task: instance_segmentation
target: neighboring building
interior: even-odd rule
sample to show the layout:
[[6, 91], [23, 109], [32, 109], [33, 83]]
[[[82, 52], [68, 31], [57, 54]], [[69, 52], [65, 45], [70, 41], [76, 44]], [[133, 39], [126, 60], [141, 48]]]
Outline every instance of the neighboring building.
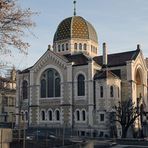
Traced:
[[[65, 19], [60, 23], [54, 36], [53, 43], [53, 49], [49, 48], [39, 60], [31, 67], [17, 73], [17, 95], [16, 106], [17, 114], [23, 113], [22, 119], [18, 117], [16, 119], [16, 124], [22, 123], [22, 120], [30, 127], [39, 128], [53, 128], [58, 129], [63, 128], [70, 132], [71, 131], [83, 136], [96, 136], [105, 137], [110, 136], [111, 131], [113, 126], [110, 121], [113, 111], [113, 107], [120, 101], [132, 98], [133, 102], [137, 103], [137, 98], [142, 97], [142, 103], [147, 105], [148, 101], [147, 96], [147, 68], [141, 49], [137, 44], [137, 49], [130, 51], [112, 54], [108, 54], [105, 42], [103, 45], [103, 56], [99, 56], [99, 46], [97, 34], [93, 26], [85, 19], [79, 16], [74, 16]], [[119, 137], [121, 133], [120, 127], [117, 125], [117, 133]]]
[[10, 77], [0, 77], [0, 126], [7, 127], [12, 127], [14, 125], [15, 121], [15, 108], [16, 92], [16, 70], [13, 68], [10, 73]]

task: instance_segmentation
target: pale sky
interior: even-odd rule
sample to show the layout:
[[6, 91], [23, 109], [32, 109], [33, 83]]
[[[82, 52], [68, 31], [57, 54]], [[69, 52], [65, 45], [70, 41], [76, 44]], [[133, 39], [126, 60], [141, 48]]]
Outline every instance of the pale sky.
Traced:
[[[99, 45], [99, 54], [102, 55], [102, 43], [105, 42], [107, 43], [109, 53], [113, 53], [134, 50], [136, 49], [137, 44], [141, 44], [141, 48], [145, 57], [148, 57], [148, 0], [77, 0], [77, 15], [84, 17], [88, 21], [94, 26], [98, 35]], [[47, 49], [48, 45], [53, 43], [53, 37], [59, 23], [64, 19], [73, 15], [73, 0], [20, 0], [21, 7], [26, 8], [30, 8], [34, 11], [40, 12], [38, 16], [33, 17], [33, 19], [36, 23], [36, 27], [30, 30], [35, 34], [36, 37], [30, 35], [26, 37], [31, 46], [28, 50], [28, 56], [21, 55], [19, 54], [20, 59], [16, 56], [13, 56], [15, 65], [18, 68], [26, 68], [33, 65], [42, 55]]]

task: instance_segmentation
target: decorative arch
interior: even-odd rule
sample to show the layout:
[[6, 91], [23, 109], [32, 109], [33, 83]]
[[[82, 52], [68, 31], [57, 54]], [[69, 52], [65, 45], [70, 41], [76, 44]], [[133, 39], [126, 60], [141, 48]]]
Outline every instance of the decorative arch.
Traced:
[[51, 68], [46, 69], [41, 75], [40, 80], [40, 96], [41, 98], [56, 97], [60, 97], [61, 95], [61, 79], [60, 74], [56, 71], [58, 70]]
[[46, 112], [43, 108], [40, 112], [40, 117], [41, 121], [45, 121], [46, 119]]
[[40, 78], [43, 72], [46, 70], [52, 68], [50, 69], [54, 69], [59, 73], [61, 80], [61, 84], [63, 81], [63, 77], [62, 72], [59, 67], [58, 67], [54, 65], [48, 65], [44, 67], [43, 67], [38, 74], [37, 79], [36, 83], [37, 81], [37, 85], [40, 85]]
[[77, 90], [78, 94], [76, 95], [81, 96], [85, 96], [85, 76], [83, 74], [79, 74], [77, 80]]
[[[81, 97], [81, 96], [85, 96], [86, 88], [88, 86], [86, 85], [86, 80], [87, 78], [86, 78], [86, 74], [83, 71], [79, 71], [78, 73], [77, 72], [74, 79], [75, 82], [78, 82], [75, 84], [75, 89], [76, 90], [75, 92], [77, 97], [78, 96], [79, 97], [80, 96]], [[83, 78], [84, 78], [84, 81], [82, 81], [82, 83], [80, 81], [78, 81], [78, 78], [81, 75], [85, 76]], [[81, 88], [79, 89], [79, 87], [82, 87], [80, 86], [82, 84], [83, 85], [83, 90]], [[80, 93], [81, 90], [84, 92], [82, 94]], [[80, 83], [79, 82], [80, 82]], [[80, 84], [81, 83], [81, 84]], [[82, 83], [83, 83], [83, 84]], [[81, 90], [80, 89], [81, 89]]]
[[143, 70], [144, 71], [141, 65], [138, 65], [135, 69], [135, 82], [137, 82], [138, 78], [137, 80], [137, 75], [140, 79], [141, 83], [143, 83], [143, 78], [144, 80], [143, 76], [144, 78], [143, 74]]
[[81, 111], [81, 118], [84, 123], [86, 120], [86, 111], [87, 110], [83, 109]]
[[47, 113], [48, 117], [49, 122], [50, 121], [53, 121], [53, 110], [52, 109], [48, 109]]
[[80, 121], [81, 117], [80, 119], [80, 111], [81, 110], [77, 109], [75, 111], [75, 117], [76, 121]]
[[60, 110], [58, 109], [57, 108], [54, 112], [55, 117], [55, 121], [60, 121]]
[[136, 99], [137, 103], [141, 103], [139, 102], [143, 96], [144, 88], [143, 84], [145, 84], [143, 82], [144, 78], [143, 74], [143, 70], [141, 66], [142, 65], [138, 65], [135, 70], [135, 76], [136, 90]]

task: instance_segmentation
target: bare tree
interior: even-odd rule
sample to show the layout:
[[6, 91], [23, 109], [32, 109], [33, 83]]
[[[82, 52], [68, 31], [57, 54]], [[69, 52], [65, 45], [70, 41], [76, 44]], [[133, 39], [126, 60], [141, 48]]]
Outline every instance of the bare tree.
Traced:
[[133, 125], [133, 124], [140, 115], [141, 111], [140, 113], [140, 108], [133, 103], [131, 99], [128, 100], [123, 102], [119, 102], [117, 106], [115, 106], [115, 109], [116, 117], [115, 121], [119, 122], [122, 128], [122, 138], [126, 138], [128, 129], [129, 129], [129, 127]]
[[20, 8], [17, 4], [17, 0], [0, 0], [0, 52], [4, 54], [12, 51], [11, 47], [17, 48], [18, 49], [23, 53], [27, 54], [27, 49], [29, 46], [29, 44], [23, 40], [24, 37], [29, 28], [35, 26], [35, 23], [34, 23], [31, 18], [32, 16], [33, 15], [37, 13], [31, 11], [31, 9], [24, 9]]

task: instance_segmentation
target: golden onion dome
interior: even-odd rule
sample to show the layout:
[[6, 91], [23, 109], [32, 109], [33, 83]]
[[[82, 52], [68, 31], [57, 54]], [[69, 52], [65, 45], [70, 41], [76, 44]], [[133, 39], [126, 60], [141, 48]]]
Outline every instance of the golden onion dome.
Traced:
[[58, 41], [72, 39], [87, 39], [92, 40], [97, 43], [98, 43], [98, 39], [97, 34], [93, 26], [87, 21], [83, 18], [79, 16], [72, 16], [74, 17], [70, 17], [63, 20], [59, 25], [54, 36], [54, 43]]

